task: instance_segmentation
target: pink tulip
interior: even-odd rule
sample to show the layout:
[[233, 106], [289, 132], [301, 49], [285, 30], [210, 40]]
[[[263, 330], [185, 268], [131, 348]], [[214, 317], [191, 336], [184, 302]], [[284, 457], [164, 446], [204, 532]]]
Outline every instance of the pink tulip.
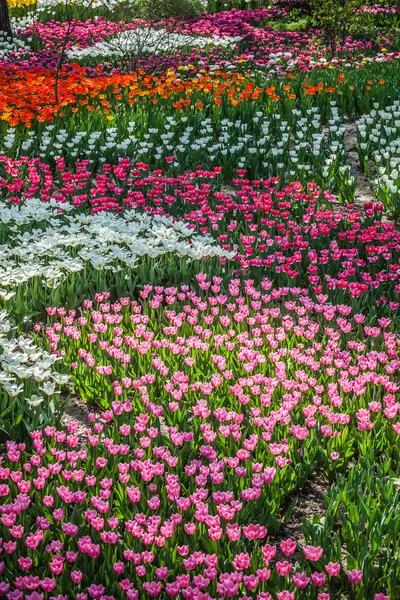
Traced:
[[353, 584], [357, 584], [361, 582], [363, 577], [363, 573], [362, 569], [361, 571], [354, 569], [353, 570], [348, 572], [347, 574], [349, 581]]
[[322, 557], [323, 553], [323, 549], [320, 547], [314, 547], [309, 545], [304, 547], [303, 548], [304, 557], [309, 560], [313, 561], [317, 561]]

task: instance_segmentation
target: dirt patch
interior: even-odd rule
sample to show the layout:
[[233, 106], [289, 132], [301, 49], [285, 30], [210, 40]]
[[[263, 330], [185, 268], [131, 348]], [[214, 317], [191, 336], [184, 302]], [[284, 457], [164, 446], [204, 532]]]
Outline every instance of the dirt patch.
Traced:
[[69, 401], [61, 420], [62, 425], [66, 427], [70, 423], [74, 421], [78, 423], [78, 428], [76, 435], [83, 440], [85, 437], [85, 431], [92, 428], [92, 424], [89, 420], [88, 416], [90, 412], [97, 412], [95, 407], [89, 405], [80, 398], [76, 397], [70, 397]]
[[[326, 513], [326, 505], [324, 497], [330, 484], [322, 471], [316, 471], [301, 488], [294, 490], [286, 499], [281, 511], [282, 525], [276, 534], [272, 534], [270, 537], [274, 543], [279, 543], [281, 540], [289, 538], [293, 539], [300, 543], [304, 544], [304, 537], [301, 528], [303, 518], [311, 520], [315, 516], [323, 517]], [[285, 523], [285, 516], [290, 509], [292, 511]]]
[[375, 203], [377, 200], [375, 195], [371, 189], [369, 178], [361, 169], [358, 159], [358, 154], [355, 148], [358, 144], [357, 133], [357, 127], [356, 122], [347, 122], [343, 124], [344, 132], [344, 144], [347, 151], [347, 162], [351, 170], [351, 175], [357, 178], [357, 184], [354, 203], [357, 208], [362, 208], [366, 203], [373, 202]]

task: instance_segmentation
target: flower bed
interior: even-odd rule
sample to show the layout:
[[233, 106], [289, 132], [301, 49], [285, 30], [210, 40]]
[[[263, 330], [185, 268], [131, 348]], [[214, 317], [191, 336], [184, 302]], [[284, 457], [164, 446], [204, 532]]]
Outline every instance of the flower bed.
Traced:
[[35, 8], [11, 1], [14, 38], [0, 43], [0, 596], [12, 600], [147, 600], [154, 597], [194, 600], [397, 600], [400, 596], [399, 500], [400, 238], [397, 216], [400, 49], [396, 11], [382, 5], [361, 7], [353, 33], [336, 40], [309, 26], [303, 2], [253, 2], [209, 0], [204, 14], [149, 22], [129, 17], [134, 7], [127, 4], [123, 22], [117, 1], [67, 4], [46, 0]]

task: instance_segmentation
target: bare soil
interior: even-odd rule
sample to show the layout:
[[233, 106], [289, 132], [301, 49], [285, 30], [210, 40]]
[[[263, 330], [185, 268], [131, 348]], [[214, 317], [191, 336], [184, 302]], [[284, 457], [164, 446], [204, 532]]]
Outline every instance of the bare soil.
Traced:
[[62, 425], [65, 426], [74, 421], [78, 423], [78, 428], [76, 435], [83, 440], [85, 431], [91, 428], [92, 424], [89, 420], [88, 416], [90, 412], [97, 412], [95, 407], [92, 407], [82, 400], [80, 397], [72, 396], [69, 401], [61, 420]]
[[304, 539], [301, 528], [303, 518], [311, 520], [315, 516], [323, 517], [326, 512], [326, 504], [324, 498], [330, 483], [321, 471], [317, 471], [312, 475], [302, 487], [294, 491], [287, 497], [281, 512], [282, 519], [293, 501], [297, 501], [287, 522], [282, 524], [279, 530], [273, 537], [277, 543], [284, 539], [290, 538], [302, 543]]
[[376, 202], [376, 198], [370, 187], [369, 180], [366, 174], [361, 169], [358, 160], [358, 155], [355, 149], [357, 144], [357, 129], [356, 122], [348, 122], [343, 125], [345, 131], [344, 136], [344, 144], [348, 154], [348, 163], [351, 169], [351, 174], [357, 178], [357, 185], [355, 197], [355, 205], [359, 208], [369, 202]]

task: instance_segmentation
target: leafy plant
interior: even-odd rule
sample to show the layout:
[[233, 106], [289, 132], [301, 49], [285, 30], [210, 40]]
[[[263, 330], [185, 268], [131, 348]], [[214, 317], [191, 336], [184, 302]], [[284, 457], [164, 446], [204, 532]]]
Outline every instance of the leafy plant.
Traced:
[[311, 10], [309, 21], [310, 26], [314, 27], [323, 31], [328, 38], [332, 54], [336, 54], [337, 46], [340, 41], [344, 41], [347, 35], [357, 27], [360, 23], [361, 17], [358, 11], [365, 2], [362, 0], [310, 0]]

